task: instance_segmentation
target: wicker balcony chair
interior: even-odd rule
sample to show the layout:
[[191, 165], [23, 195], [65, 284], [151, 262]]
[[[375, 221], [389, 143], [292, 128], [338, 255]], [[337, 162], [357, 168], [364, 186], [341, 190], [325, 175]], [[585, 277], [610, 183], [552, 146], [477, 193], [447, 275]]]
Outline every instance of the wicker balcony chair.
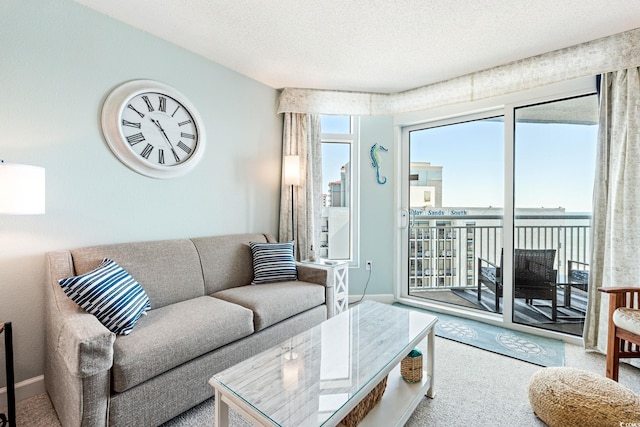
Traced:
[[569, 284], [574, 287], [585, 291], [587, 290], [589, 277], [589, 264], [584, 262], [569, 260], [567, 262], [568, 277], [567, 278]]
[[[557, 286], [556, 282], [557, 272], [553, 267], [556, 249], [514, 249], [514, 279], [515, 285], [514, 294], [515, 298], [525, 299], [525, 302], [537, 311], [554, 321], [557, 321]], [[500, 266], [483, 258], [478, 258], [478, 276], [477, 289], [478, 301], [481, 301], [483, 286], [489, 289], [493, 292], [495, 300], [495, 312], [499, 312], [500, 299], [503, 295], [503, 278], [502, 271], [503, 257], [501, 253]], [[534, 300], [550, 301], [550, 314], [543, 310]]]
[[640, 288], [612, 287], [603, 287], [598, 290], [609, 295], [608, 332], [608, 336], [606, 358], [606, 376], [614, 381], [618, 381], [618, 377], [620, 358], [640, 358]]

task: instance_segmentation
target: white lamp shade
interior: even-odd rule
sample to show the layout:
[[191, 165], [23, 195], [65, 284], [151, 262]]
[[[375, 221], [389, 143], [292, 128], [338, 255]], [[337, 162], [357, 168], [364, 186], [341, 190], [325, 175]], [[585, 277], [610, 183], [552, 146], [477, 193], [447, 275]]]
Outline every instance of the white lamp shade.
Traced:
[[41, 167], [27, 165], [4, 163], [0, 163], [0, 214], [18, 215], [25, 214], [45, 214], [45, 169]]
[[284, 162], [283, 166], [284, 172], [284, 185], [300, 185], [300, 160], [299, 156], [295, 155], [284, 156]]

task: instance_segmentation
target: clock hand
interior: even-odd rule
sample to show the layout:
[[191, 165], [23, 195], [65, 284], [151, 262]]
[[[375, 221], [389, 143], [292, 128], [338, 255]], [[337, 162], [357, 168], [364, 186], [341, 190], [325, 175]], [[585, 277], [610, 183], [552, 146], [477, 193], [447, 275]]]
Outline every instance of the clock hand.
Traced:
[[152, 118], [151, 119], [151, 120], [159, 129], [168, 143], [171, 148], [172, 150], [173, 148], [173, 146], [165, 132], [161, 125], [159, 121]]
[[160, 124], [160, 122], [151, 118], [151, 120], [159, 129], [165, 138], [169, 145], [172, 153], [176, 162], [180, 162], [180, 159], [173, 146], [169, 139], [164, 130]]

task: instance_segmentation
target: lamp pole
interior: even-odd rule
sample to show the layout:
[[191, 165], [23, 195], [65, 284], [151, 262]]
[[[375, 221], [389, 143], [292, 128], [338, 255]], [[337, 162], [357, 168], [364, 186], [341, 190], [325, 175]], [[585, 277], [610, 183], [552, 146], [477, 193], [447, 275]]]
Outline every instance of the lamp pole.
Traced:
[[294, 186], [292, 183], [291, 188], [291, 240], [295, 242], [295, 228], [294, 201]]
[[5, 357], [7, 388], [7, 395], [8, 413], [6, 418], [4, 414], [0, 414], [0, 421], [2, 421], [2, 427], [6, 424], [10, 427], [16, 427], [16, 408], [15, 387], [14, 372], [13, 349], [12, 326], [10, 321], [5, 323], [0, 323], [0, 333], [4, 332], [5, 338]]

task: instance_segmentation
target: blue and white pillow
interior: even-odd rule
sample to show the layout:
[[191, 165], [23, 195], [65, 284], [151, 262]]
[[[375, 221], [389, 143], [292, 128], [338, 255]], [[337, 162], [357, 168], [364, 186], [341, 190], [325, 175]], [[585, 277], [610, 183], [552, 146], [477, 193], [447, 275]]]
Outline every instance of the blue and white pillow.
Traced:
[[66, 295], [88, 312], [96, 316], [100, 322], [112, 332], [125, 335], [129, 334], [142, 314], [144, 314], [151, 308], [150, 301], [145, 291], [133, 277], [117, 263], [106, 257], [97, 268], [82, 275], [61, 279], [59, 283]]
[[294, 241], [283, 243], [264, 243], [250, 242], [253, 258], [254, 278], [251, 284], [261, 284], [277, 282], [297, 280], [297, 270], [293, 253]]

